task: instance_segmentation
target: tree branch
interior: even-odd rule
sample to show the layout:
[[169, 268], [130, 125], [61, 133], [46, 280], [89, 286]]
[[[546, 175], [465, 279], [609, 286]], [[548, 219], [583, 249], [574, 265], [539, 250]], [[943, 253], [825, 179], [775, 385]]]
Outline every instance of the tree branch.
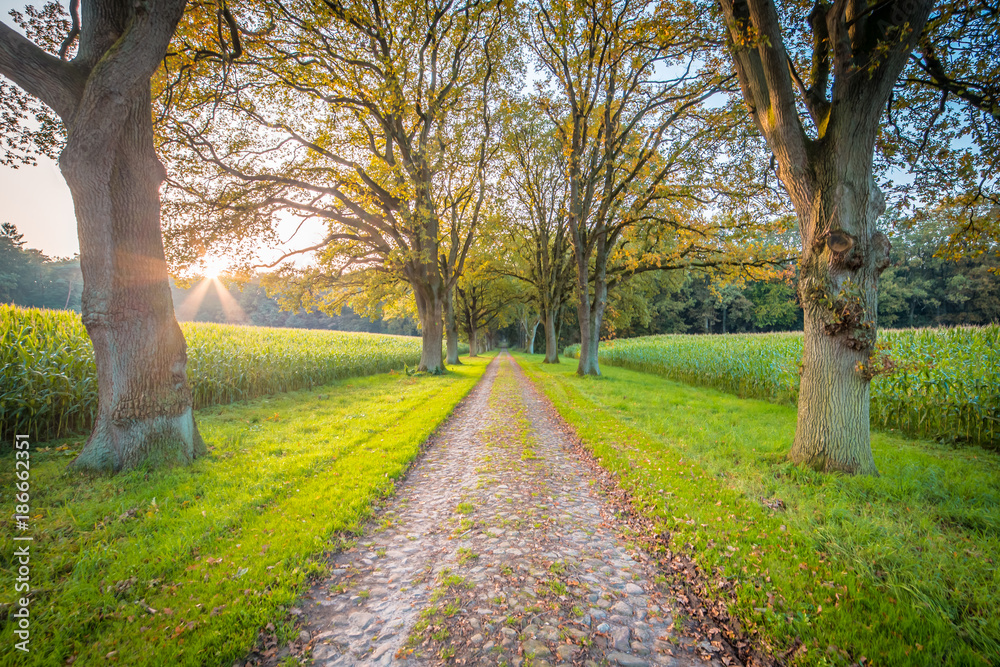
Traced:
[[68, 51], [80, 33], [80, 27], [79, 8], [80, 0], [71, 0], [69, 10], [72, 22], [70, 31], [59, 48], [58, 55], [61, 60], [66, 60]]
[[73, 116], [82, 97], [86, 78], [75, 66], [47, 53], [4, 23], [0, 21], [0, 72], [31, 95], [39, 99], [50, 107], [65, 121]]

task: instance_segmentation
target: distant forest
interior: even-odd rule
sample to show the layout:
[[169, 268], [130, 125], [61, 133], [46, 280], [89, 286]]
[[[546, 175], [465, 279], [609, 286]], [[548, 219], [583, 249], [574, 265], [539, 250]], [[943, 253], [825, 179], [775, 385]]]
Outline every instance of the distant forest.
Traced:
[[[629, 282], [611, 299], [602, 337], [626, 337], [663, 333], [727, 333], [802, 329], [802, 313], [790, 281], [752, 282], [744, 284], [719, 284], [700, 274], [646, 274]], [[879, 326], [892, 328], [976, 324], [1000, 321], [1000, 262], [994, 253], [952, 260], [935, 256], [945, 239], [929, 224], [892, 232], [892, 265], [882, 274], [879, 287]], [[0, 224], [0, 302], [44, 308], [80, 310], [82, 281], [78, 259], [50, 258], [38, 250], [25, 248], [23, 237], [11, 223]], [[260, 326], [323, 329], [407, 335], [418, 335], [417, 323], [411, 319], [368, 319], [345, 307], [338, 317], [316, 312], [287, 312], [255, 281], [243, 284], [228, 283], [229, 292], [242, 312], [239, 322]], [[196, 284], [189, 288], [172, 287], [175, 307], [183, 319], [210, 322], [232, 321], [215, 289], [205, 290], [198, 308], [191, 310]], [[575, 308], [565, 308], [561, 344], [576, 343]]]
[[[892, 263], [879, 278], [878, 326], [888, 328], [977, 325], [1000, 321], [1000, 256], [988, 252], [975, 257], [965, 257], [955, 260], [936, 256], [946, 241], [945, 235], [929, 223], [890, 232]], [[803, 318], [791, 281], [753, 282], [742, 285], [717, 285], [704, 276], [689, 274], [674, 284], [669, 277], [648, 281], [653, 287], [639, 288], [648, 304], [648, 312], [641, 312], [614, 332], [619, 338], [660, 333], [730, 333], [802, 330]], [[623, 301], [634, 298], [626, 288]]]
[[[39, 308], [81, 310], [82, 276], [78, 258], [50, 258], [38, 250], [25, 248], [23, 237], [12, 223], [4, 223], [0, 228], [0, 302]], [[241, 285], [234, 283], [228, 285], [229, 292], [242, 311], [243, 316], [234, 319], [240, 323], [260, 326], [357, 331], [403, 335], [418, 335], [418, 327], [412, 319], [371, 320], [356, 314], [348, 307], [338, 316], [330, 316], [317, 312], [292, 312], [281, 310], [276, 300], [267, 296], [264, 289], [254, 282]], [[216, 290], [209, 288], [194, 311], [185, 318], [181, 313], [188, 298], [199, 289], [196, 283], [187, 289], [171, 285], [174, 304], [180, 318], [203, 322], [227, 322], [235, 320], [226, 313]]]
[[[295, 312], [281, 309], [276, 299], [268, 296], [264, 288], [256, 280], [246, 283], [225, 280], [221, 280], [209, 286], [199, 304], [197, 283], [186, 289], [172, 285], [173, 302], [179, 319], [203, 322], [234, 322], [258, 326], [321, 329], [401, 335], [419, 335], [418, 326], [412, 318], [386, 319], [379, 317], [373, 320], [359, 315], [346, 306], [339, 315], [328, 315], [318, 311], [308, 312], [301, 309]], [[239, 308], [240, 314], [234, 317], [231, 311], [227, 313], [225, 305], [220, 298], [218, 289], [226, 288]]]

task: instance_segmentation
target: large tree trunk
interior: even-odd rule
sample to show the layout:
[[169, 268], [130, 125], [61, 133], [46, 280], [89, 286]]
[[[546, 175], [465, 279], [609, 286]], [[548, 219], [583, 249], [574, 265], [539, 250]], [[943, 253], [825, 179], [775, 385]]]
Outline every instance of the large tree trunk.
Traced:
[[582, 254], [578, 250], [577, 265], [577, 291], [579, 297], [577, 311], [580, 333], [580, 349], [578, 363], [577, 374], [581, 376], [599, 374], [599, 370], [591, 366], [591, 357], [592, 319], [591, 315], [592, 307], [589, 291], [588, 263], [578, 255]]
[[206, 451], [192, 416], [192, 400], [186, 377], [186, 345], [173, 313], [159, 224], [159, 186], [166, 175], [154, 151], [150, 101], [150, 78], [163, 58], [185, 4], [184, 0], [152, 0], [140, 4], [93, 0], [82, 5], [78, 55], [69, 63], [53, 57], [0, 23], [0, 72], [55, 110], [65, 124], [68, 139], [59, 164], [72, 193], [77, 218], [84, 285], [82, 297], [83, 321], [93, 342], [98, 375], [98, 411], [93, 432], [73, 464], [76, 469], [114, 471], [165, 462], [185, 462]]
[[858, 159], [849, 143], [844, 142], [816, 155], [811, 207], [798, 206], [804, 249], [800, 264], [799, 294], [804, 310], [804, 349], [795, 440], [788, 458], [819, 470], [869, 474], [877, 474], [870, 446], [869, 389], [871, 378], [870, 359], [876, 340], [877, 286], [879, 273], [889, 264], [889, 241], [875, 226], [884, 208], [884, 198], [872, 176], [870, 153], [866, 159]]
[[[805, 342], [796, 437], [788, 458], [819, 469], [875, 474], [869, 435], [869, 390], [876, 326], [878, 276], [888, 264], [889, 241], [875, 228], [885, 202], [872, 175], [873, 154], [881, 114], [934, 5], [933, 0], [889, 0], [867, 8], [863, 3], [817, 3], [809, 17], [814, 53], [809, 81], [793, 80], [779, 13], [773, 0], [720, 0], [721, 7], [732, 41], [732, 53], [742, 92], [755, 123], [767, 141], [778, 166], [778, 174], [796, 210], [802, 243], [798, 291], [805, 315]], [[817, 138], [804, 131], [802, 109], [810, 115]]]
[[577, 374], [583, 376], [587, 375], [600, 376], [598, 356], [601, 326], [607, 302], [606, 254], [603, 243], [598, 242], [595, 254], [594, 296], [592, 304], [588, 293], [587, 264], [578, 263], [578, 270], [582, 277], [578, 279], [578, 288], [580, 295], [580, 303], [578, 310], [581, 336], [580, 353]]
[[93, 343], [98, 374], [99, 408], [93, 433], [73, 464], [77, 469], [118, 470], [164, 462], [187, 462], [206, 451], [192, 416], [192, 399], [186, 376], [186, 344], [174, 316], [159, 223], [159, 187], [165, 174], [153, 148], [148, 81], [140, 90], [121, 91], [130, 98], [112, 98], [91, 113], [115, 114], [120, 120], [107, 135], [72, 131], [59, 163], [73, 196], [79, 232], [81, 267], [83, 274], [82, 318]]
[[581, 341], [581, 350], [577, 373], [581, 375], [590, 375], [597, 376], [601, 375], [598, 356], [599, 352], [600, 332], [606, 300], [607, 286], [603, 284], [594, 288], [599, 296], [595, 299], [595, 303], [589, 310], [589, 317], [586, 324], [581, 324], [581, 339], [583, 338], [582, 333], [585, 325], [588, 331], [588, 337], [586, 347]]
[[454, 305], [454, 287], [446, 291], [445, 317], [446, 335], [446, 345], [447, 351], [446, 360], [446, 364], [451, 365], [462, 365], [459, 356], [458, 347], [459, 346], [457, 320]]
[[558, 353], [558, 333], [557, 326], [558, 310], [557, 308], [545, 313], [544, 328], [545, 333], [546, 355], [543, 363], [553, 364], [560, 363]]
[[414, 285], [414, 291], [422, 332], [422, 346], [421, 359], [417, 370], [436, 374], [443, 373], [443, 356], [442, 351], [444, 334], [444, 300], [442, 292], [432, 286], [422, 285]]
[[875, 473], [876, 469], [870, 447], [869, 414], [869, 380], [857, 369], [867, 361], [867, 353], [847, 347], [824, 331], [825, 323], [821, 317], [806, 314], [803, 366], [798, 403], [798, 420], [794, 443], [789, 455], [789, 459], [823, 471], [836, 470], [846, 472]]

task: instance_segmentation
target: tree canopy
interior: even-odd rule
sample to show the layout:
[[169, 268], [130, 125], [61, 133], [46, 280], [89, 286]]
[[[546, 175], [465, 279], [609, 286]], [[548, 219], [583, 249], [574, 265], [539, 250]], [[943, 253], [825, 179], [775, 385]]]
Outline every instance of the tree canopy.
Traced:
[[414, 294], [426, 341], [421, 368], [440, 371], [441, 318], [475, 233], [487, 187], [486, 171], [495, 149], [493, 108], [517, 66], [508, 27], [512, 7], [502, 2], [423, 2], [374, 0], [350, 2], [241, 3], [227, 5], [230, 53], [199, 29], [215, 19], [212, 5], [195, 6], [175, 41], [176, 50], [162, 71], [160, 140], [175, 170], [168, 237], [188, 261], [211, 245], [221, 244], [245, 255], [253, 245], [276, 237], [280, 215], [290, 215], [325, 228], [319, 242], [292, 252], [316, 251], [316, 272], [288, 272], [290, 277], [310, 281], [310, 290], [346, 300], [338, 285], [360, 283], [405, 282]]

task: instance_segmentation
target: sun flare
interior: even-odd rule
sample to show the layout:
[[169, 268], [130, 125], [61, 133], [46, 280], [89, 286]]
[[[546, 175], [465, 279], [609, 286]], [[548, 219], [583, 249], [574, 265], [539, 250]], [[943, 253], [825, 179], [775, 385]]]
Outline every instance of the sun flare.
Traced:
[[228, 263], [225, 259], [215, 256], [206, 256], [202, 259], [203, 269], [203, 276], [207, 279], [216, 279], [229, 268]]

